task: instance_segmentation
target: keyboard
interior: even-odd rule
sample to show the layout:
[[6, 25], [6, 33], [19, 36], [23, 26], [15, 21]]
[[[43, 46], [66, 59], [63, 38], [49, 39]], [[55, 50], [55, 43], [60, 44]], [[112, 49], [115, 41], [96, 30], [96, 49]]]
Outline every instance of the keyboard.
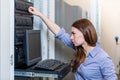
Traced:
[[36, 70], [51, 70], [51, 71], [55, 70], [59, 68], [63, 65], [66, 64], [58, 60], [52, 59], [47, 59], [45, 60], [41, 61], [36, 64], [34, 68]]

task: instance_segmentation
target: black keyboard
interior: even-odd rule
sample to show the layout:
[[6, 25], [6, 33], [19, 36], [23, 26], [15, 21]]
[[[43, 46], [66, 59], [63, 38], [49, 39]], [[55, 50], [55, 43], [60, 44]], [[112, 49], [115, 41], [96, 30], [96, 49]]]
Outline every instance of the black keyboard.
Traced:
[[61, 66], [65, 64], [65, 63], [62, 62], [58, 60], [52, 59], [48, 59], [41, 61], [36, 64], [34, 68], [36, 70], [52, 70], [52, 71], [57, 69]]

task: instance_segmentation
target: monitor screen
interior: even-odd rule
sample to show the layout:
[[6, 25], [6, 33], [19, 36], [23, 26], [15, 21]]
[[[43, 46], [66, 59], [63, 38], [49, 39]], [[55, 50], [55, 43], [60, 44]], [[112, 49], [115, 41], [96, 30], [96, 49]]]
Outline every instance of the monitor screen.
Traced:
[[41, 60], [41, 43], [40, 30], [26, 30], [25, 37], [25, 55], [26, 53], [25, 57], [26, 61], [26, 65], [29, 66], [33, 65], [39, 61]]

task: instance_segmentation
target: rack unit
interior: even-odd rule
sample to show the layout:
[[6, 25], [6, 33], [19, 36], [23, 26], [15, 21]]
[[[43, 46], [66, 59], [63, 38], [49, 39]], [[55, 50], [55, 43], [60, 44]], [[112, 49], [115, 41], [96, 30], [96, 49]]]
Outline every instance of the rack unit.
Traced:
[[31, 6], [33, 6], [33, 3], [22, 0], [15, 0], [15, 28], [14, 26], [15, 32], [14, 38], [15, 42], [14, 40], [15, 44], [15, 50], [14, 48], [15, 52], [14, 50], [15, 54], [15, 59], [14, 57], [15, 61], [15, 68], [20, 68], [25, 67], [25, 60], [24, 45], [24, 35], [26, 30], [30, 30], [33, 29], [33, 18], [32, 13], [31, 15], [28, 11], [28, 7]]

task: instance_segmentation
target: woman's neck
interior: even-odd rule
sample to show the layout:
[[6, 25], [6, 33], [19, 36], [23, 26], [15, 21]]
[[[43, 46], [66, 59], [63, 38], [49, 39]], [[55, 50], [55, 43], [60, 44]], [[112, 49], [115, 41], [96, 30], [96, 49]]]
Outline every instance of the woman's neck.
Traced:
[[81, 46], [85, 49], [86, 52], [86, 55], [96, 47], [93, 47], [86, 44]]

